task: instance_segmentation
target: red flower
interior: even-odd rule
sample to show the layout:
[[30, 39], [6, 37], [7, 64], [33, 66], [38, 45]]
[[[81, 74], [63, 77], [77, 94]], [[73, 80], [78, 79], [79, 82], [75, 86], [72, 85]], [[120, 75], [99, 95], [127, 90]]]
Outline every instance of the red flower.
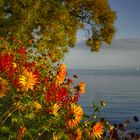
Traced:
[[19, 53], [20, 53], [22, 58], [26, 57], [26, 48], [23, 46], [21, 47], [16, 51]]
[[73, 75], [74, 78], [78, 78], [78, 76], [77, 75]]
[[15, 56], [9, 56], [11, 55], [7, 52], [3, 55], [4, 54], [0, 53], [0, 70], [3, 74], [4, 71], [7, 75], [9, 79], [10, 77], [10, 79], [14, 77], [13, 76], [15, 72], [15, 68], [13, 67], [14, 57]]
[[48, 81], [49, 83], [50, 78], [48, 77], [46, 77], [43, 81], [43, 82], [45, 85]]
[[50, 102], [57, 103], [55, 102], [63, 104], [67, 104], [69, 100], [68, 89], [64, 87], [57, 86], [56, 84], [52, 83], [51, 83], [49, 87], [47, 87], [46, 95], [45, 99], [48, 104]]
[[26, 61], [25, 68], [29, 70], [30, 68], [34, 68], [35, 66], [35, 62], [27, 62]]
[[72, 84], [74, 82], [70, 79], [68, 79], [67, 82], [68, 84]]
[[75, 103], [78, 102], [79, 98], [79, 92], [77, 92], [73, 97], [71, 100], [71, 102]]
[[37, 67], [36, 69], [33, 73], [35, 76], [36, 74], [36, 78], [38, 82], [40, 79], [40, 75]]

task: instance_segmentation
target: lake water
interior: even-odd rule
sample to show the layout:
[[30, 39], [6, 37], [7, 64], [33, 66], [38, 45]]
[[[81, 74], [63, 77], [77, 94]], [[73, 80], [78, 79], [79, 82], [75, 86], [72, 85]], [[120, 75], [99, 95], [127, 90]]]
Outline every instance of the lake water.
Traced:
[[[135, 123], [132, 121], [133, 116], [138, 116], [140, 119], [140, 72], [135, 69], [124, 69], [120, 70], [70, 70], [68, 71], [69, 75], [67, 76], [71, 77], [74, 74], [78, 75], [78, 79], [76, 82], [83, 80], [86, 82], [86, 94], [80, 96], [80, 98], [79, 103], [83, 106], [84, 110], [87, 114], [91, 116], [93, 113], [92, 107], [94, 101], [98, 101], [105, 100], [107, 104], [102, 110], [101, 113], [102, 117], [103, 116], [107, 119], [113, 124], [114, 123], [120, 123], [128, 119], [134, 123], [130, 123], [129, 128], [130, 129], [140, 128], [140, 123]], [[140, 133], [140, 130], [136, 130], [139, 131]]]

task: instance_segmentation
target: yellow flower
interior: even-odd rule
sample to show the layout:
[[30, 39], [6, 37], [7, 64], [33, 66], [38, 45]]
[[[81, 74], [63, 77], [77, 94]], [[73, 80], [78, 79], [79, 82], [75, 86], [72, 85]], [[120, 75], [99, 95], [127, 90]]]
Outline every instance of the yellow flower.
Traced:
[[4, 94], [10, 89], [8, 85], [8, 82], [0, 77], [0, 98], [1, 98], [6, 95]]
[[39, 102], [34, 101], [34, 106], [36, 110], [40, 110], [42, 108], [41, 104], [37, 103]]
[[33, 89], [33, 86], [37, 83], [37, 79], [35, 75], [34, 76], [33, 72], [31, 72], [26, 69], [22, 72], [22, 74], [19, 79], [19, 82], [22, 88], [22, 91], [28, 91], [29, 89]]
[[104, 131], [103, 127], [103, 123], [99, 122], [97, 122], [93, 127], [92, 132], [92, 136], [97, 138], [98, 139], [102, 138], [102, 136], [100, 135], [102, 135]]
[[59, 70], [58, 74], [56, 78], [56, 79], [58, 83], [59, 84], [63, 83], [64, 80], [66, 76], [66, 65], [65, 64], [61, 64]]
[[114, 126], [112, 125], [111, 126], [110, 124], [109, 129], [111, 132], [114, 128]]
[[79, 89], [78, 89], [80, 93], [84, 94], [85, 92], [85, 83], [86, 82], [82, 81], [78, 84]]
[[59, 115], [58, 114], [58, 111], [60, 107], [56, 102], [52, 107], [51, 109], [51, 113], [55, 116]]
[[81, 106], [73, 104], [71, 104], [67, 114], [66, 115], [66, 120], [69, 127], [71, 128], [78, 124], [81, 120], [83, 115], [83, 110]]

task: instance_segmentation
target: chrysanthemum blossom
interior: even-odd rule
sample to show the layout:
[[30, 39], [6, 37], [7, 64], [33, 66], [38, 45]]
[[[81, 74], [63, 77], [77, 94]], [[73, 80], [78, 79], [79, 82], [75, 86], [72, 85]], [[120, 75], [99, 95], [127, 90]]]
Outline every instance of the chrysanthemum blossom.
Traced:
[[59, 68], [59, 70], [58, 74], [56, 78], [58, 84], [62, 84], [66, 76], [66, 65], [65, 64], [61, 64]]
[[51, 114], [55, 115], [53, 116], [58, 116], [58, 111], [60, 107], [56, 102], [52, 107], [51, 110]]
[[8, 82], [0, 77], [0, 98], [1, 98], [6, 95], [4, 94], [8, 92], [7, 91], [10, 89], [8, 85]]
[[22, 89], [22, 91], [28, 91], [30, 88], [32, 90], [34, 85], [37, 83], [38, 83], [37, 80], [36, 75], [33, 74], [33, 72], [29, 71], [26, 69], [22, 72], [22, 74], [19, 79], [19, 84], [21, 85]]
[[101, 139], [102, 138], [101, 134], [102, 135], [104, 131], [103, 127], [104, 129], [103, 123], [99, 122], [97, 122], [93, 127], [92, 132], [92, 136], [98, 139]]
[[81, 106], [73, 104], [71, 104], [69, 109], [66, 115], [66, 121], [69, 127], [71, 128], [78, 124], [81, 120], [83, 116], [83, 110]]
[[85, 83], [86, 82], [82, 81], [78, 84], [78, 89], [80, 93], [84, 94], [85, 92]]

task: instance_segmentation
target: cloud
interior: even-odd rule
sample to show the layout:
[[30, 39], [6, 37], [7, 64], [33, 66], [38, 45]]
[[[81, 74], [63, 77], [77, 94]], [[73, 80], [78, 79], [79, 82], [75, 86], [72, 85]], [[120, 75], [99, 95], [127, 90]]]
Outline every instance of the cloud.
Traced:
[[140, 66], [140, 43], [140, 39], [114, 39], [112, 45], [108, 46], [106, 45], [102, 46], [101, 50], [97, 53], [95, 52], [91, 52], [82, 40], [77, 43], [75, 48], [70, 49], [70, 52], [66, 55], [65, 60], [64, 62], [66, 63], [69, 69], [91, 69], [99, 67], [105, 68], [106, 66], [107, 68], [114, 67], [135, 67]]
[[[140, 39], [136, 39], [122, 38], [115, 38], [112, 42], [112, 43], [111, 45], [105, 44], [104, 43], [101, 47], [101, 49], [140, 49]], [[78, 49], [86, 49], [90, 47], [86, 46], [85, 39], [81, 39], [76, 42], [76, 46], [74, 46]]]
[[111, 45], [110, 46], [108, 45], [103, 45], [102, 48], [105, 49], [109, 49], [107, 48], [112, 49], [140, 49], [140, 39], [130, 39], [124, 38], [120, 38], [118, 39], [114, 39]]

